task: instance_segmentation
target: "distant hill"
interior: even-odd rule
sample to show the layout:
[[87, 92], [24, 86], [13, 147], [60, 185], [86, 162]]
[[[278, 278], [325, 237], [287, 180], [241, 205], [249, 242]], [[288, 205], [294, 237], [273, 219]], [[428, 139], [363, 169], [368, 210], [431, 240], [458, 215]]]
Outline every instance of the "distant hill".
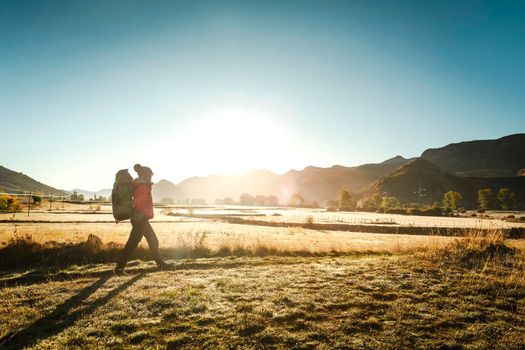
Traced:
[[[375, 194], [382, 196], [394, 196], [405, 204], [415, 203], [424, 204], [431, 204], [435, 202], [442, 202], [444, 193], [451, 190], [459, 192], [464, 196], [461, 205], [470, 208], [476, 208], [477, 191], [482, 188], [492, 188], [495, 194], [500, 188], [507, 187], [516, 194], [520, 203], [525, 202], [525, 177], [472, 178], [462, 177], [451, 174], [422, 158], [417, 158], [405, 164], [393, 172], [373, 182], [364, 190], [363, 195], [359, 203], [361, 205], [368, 200], [372, 199]], [[417, 191], [425, 188], [423, 197], [419, 196]]]
[[212, 175], [204, 177], [193, 177], [185, 180], [177, 185], [182, 195], [191, 198], [205, 198], [209, 203], [218, 198], [231, 197], [236, 201], [243, 192], [253, 195], [276, 195], [282, 204], [286, 203], [293, 194], [298, 193], [302, 195], [308, 203], [317, 201], [321, 204], [328, 199], [335, 199], [343, 188], [355, 193], [362, 191], [366, 185], [396, 169], [409, 160], [399, 156], [377, 164], [367, 164], [354, 167], [346, 167], [337, 165], [327, 168], [309, 166], [300, 171], [291, 170], [283, 175], [279, 175], [267, 170], [252, 170], [230, 175]]
[[494, 140], [480, 140], [449, 144], [449, 145], [439, 148], [425, 150], [420, 157], [431, 162], [442, 169], [459, 176], [484, 177], [509, 177], [516, 176], [519, 170], [525, 167], [525, 134], [514, 134]]
[[17, 193], [24, 193], [24, 191], [31, 191], [40, 194], [52, 194], [57, 195], [64, 194], [64, 192], [60, 190], [54, 188], [37, 181], [26, 175], [20, 172], [16, 172], [7, 168], [0, 166], [0, 192]]
[[[426, 203], [441, 202], [444, 191], [455, 190], [463, 194], [465, 205], [475, 205], [477, 189], [484, 187], [490, 187], [497, 190], [501, 187], [508, 187], [515, 192], [520, 200], [525, 200], [525, 134], [515, 134], [495, 140], [482, 140], [457, 143], [434, 149], [429, 149], [423, 152], [420, 158], [412, 159], [396, 156], [382, 162], [349, 167], [337, 165], [328, 168], [309, 166], [301, 170], [291, 170], [281, 175], [262, 169], [249, 170], [230, 175], [211, 175], [203, 177], [191, 177], [177, 184], [164, 179], [153, 185], [152, 191], [153, 199], [157, 202], [166, 197], [176, 200], [193, 199], [203, 199], [210, 203], [228, 196], [237, 201], [242, 193], [248, 193], [252, 195], [276, 195], [281, 204], [287, 204], [291, 196], [296, 193], [301, 194], [307, 203], [317, 202], [322, 205], [326, 200], [336, 199], [340, 191], [344, 189], [349, 190], [357, 198], [368, 198], [376, 193], [394, 196], [406, 203], [421, 201]], [[63, 192], [40, 183], [23, 174], [0, 167], [0, 189], [23, 192], [25, 190], [58, 194]], [[74, 190], [89, 199], [94, 195], [108, 197], [112, 189], [96, 191]], [[414, 193], [420, 186], [426, 189], [426, 197], [420, 198]]]
[[[470, 204], [475, 203], [476, 198], [474, 194], [477, 190], [475, 185], [467, 179], [456, 176], [446, 172], [435, 165], [421, 158], [417, 158], [405, 164], [388, 175], [384, 176], [370, 184], [364, 191], [360, 204], [364, 201], [371, 200], [375, 193], [380, 196], [391, 196], [395, 197], [403, 203], [413, 203], [430, 204], [436, 202], [441, 202], [444, 193], [450, 190], [457, 191], [464, 194], [464, 200]], [[420, 188], [425, 189], [425, 197], [420, 197], [416, 192]]]
[[230, 175], [211, 175], [204, 177], [192, 177], [180, 182], [177, 186], [183, 195], [188, 198], [200, 198], [205, 199], [209, 202], [213, 202], [215, 199], [229, 197], [238, 200], [240, 195], [245, 192], [255, 195], [259, 194], [266, 195], [277, 195], [281, 189], [280, 186], [280, 176], [268, 170], [250, 170]]
[[408, 160], [399, 156], [381, 163], [373, 164], [366, 164], [354, 167], [347, 167], [336, 165], [329, 168], [308, 167], [301, 171], [295, 172], [289, 172], [284, 175], [285, 183], [292, 184], [294, 189], [304, 197], [307, 202], [315, 200], [321, 203], [330, 199], [336, 199], [339, 193], [343, 188], [355, 194], [363, 191], [366, 186], [373, 181], [389, 173], [408, 161]]
[[152, 195], [154, 202], [158, 202], [164, 198], [170, 198], [174, 200], [183, 198], [183, 195], [180, 189], [174, 184], [167, 180], [163, 179], [153, 185], [152, 190]]

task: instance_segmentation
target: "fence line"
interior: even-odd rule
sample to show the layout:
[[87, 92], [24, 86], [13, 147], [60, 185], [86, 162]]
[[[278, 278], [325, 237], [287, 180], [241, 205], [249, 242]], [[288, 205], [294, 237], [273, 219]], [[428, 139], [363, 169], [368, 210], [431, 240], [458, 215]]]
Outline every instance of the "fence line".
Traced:
[[50, 206], [50, 210], [52, 210], [52, 205], [53, 201], [60, 202], [60, 201], [64, 202], [67, 198], [71, 199], [72, 194], [57, 195], [50, 194], [52, 195], [41, 194], [35, 193], [30, 190], [28, 191], [24, 191], [24, 193], [16, 193], [0, 192], [0, 196], [8, 196], [23, 197], [27, 197], [28, 201], [27, 215], [30, 216], [31, 206], [31, 201], [34, 196], [41, 198], [46, 198], [50, 199], [49, 202]]

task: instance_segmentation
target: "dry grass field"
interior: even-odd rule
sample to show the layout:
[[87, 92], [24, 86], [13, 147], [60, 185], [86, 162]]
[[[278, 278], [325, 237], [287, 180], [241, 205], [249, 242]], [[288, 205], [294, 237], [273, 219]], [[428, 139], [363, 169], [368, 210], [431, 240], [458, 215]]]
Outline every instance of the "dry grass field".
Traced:
[[[96, 222], [109, 215], [83, 213], [81, 208], [70, 208], [69, 213], [55, 214], [35, 213], [44, 223], [13, 221], [0, 224], [0, 237], [4, 253], [31, 254], [47, 259], [65, 249], [81, 247], [89, 234], [96, 234], [104, 242], [97, 252], [90, 250], [71, 250], [79, 254], [96, 253], [97, 259], [80, 263], [76, 259], [52, 265], [34, 263], [7, 269], [3, 264], [0, 279], [0, 348], [145, 349], [434, 349], [524, 349], [525, 343], [525, 240], [507, 240], [496, 227], [488, 233], [473, 228], [471, 235], [462, 238], [364, 233], [240, 225], [188, 217], [165, 217], [160, 212], [152, 226], [157, 230], [164, 255], [176, 264], [174, 271], [157, 271], [150, 260], [132, 260], [126, 276], [113, 276], [110, 255], [103, 253], [125, 242], [130, 228], [129, 223]], [[75, 222], [71, 216], [81, 216], [83, 222]], [[18, 250], [6, 250], [14, 244], [18, 244]], [[181, 255], [181, 246], [186, 248], [186, 255]], [[49, 246], [50, 240], [60, 242]], [[31, 242], [23, 237], [32, 235]]]

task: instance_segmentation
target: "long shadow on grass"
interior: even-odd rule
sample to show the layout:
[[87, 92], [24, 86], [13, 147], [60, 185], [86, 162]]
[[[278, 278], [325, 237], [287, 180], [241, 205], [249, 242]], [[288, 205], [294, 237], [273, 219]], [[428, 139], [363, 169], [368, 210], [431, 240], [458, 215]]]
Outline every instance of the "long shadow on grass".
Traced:
[[[68, 281], [83, 278], [108, 278], [115, 275], [112, 270], [108, 270], [89, 272], [66, 272], [56, 273], [52, 270], [47, 269], [43, 270], [39, 270], [20, 276], [2, 280], [0, 278], [0, 287], [23, 286], [34, 284], [50, 282], [51, 281]], [[131, 270], [126, 270], [128, 274], [132, 275], [153, 273], [159, 270], [154, 267], [149, 267], [147, 268], [139, 268]]]
[[[56, 273], [51, 269], [42, 269], [24, 275], [6, 279], [0, 279], [0, 287], [22, 286], [53, 281], [64, 281], [73, 280], [81, 278], [101, 278], [114, 275], [112, 271], [108, 270], [89, 272], [60, 272]], [[258, 262], [248, 262], [234, 261], [232, 262], [186, 262], [178, 265], [174, 271], [189, 270], [206, 270], [220, 268], [224, 269], [237, 268], [248, 265], [253, 266], [258, 266], [267, 264], [269, 263], [264, 261]], [[127, 273], [132, 275], [158, 272], [157, 267], [148, 267], [146, 268], [138, 268], [126, 269]], [[283, 265], [291, 263], [273, 261], [272, 264], [276, 264]], [[292, 263], [297, 265], [297, 262]]]
[[0, 339], [0, 348], [13, 349], [19, 349], [32, 346], [38, 342], [44, 340], [57, 334], [74, 324], [80, 318], [88, 316], [101, 306], [107, 303], [117, 295], [145, 276], [145, 273], [136, 275], [112, 290], [105, 295], [97, 299], [86, 307], [78, 309], [70, 314], [70, 311], [83, 303], [86, 299], [97, 291], [112, 275], [108, 274], [105, 275], [87, 287], [83, 289], [60, 305], [49, 315], [39, 319], [20, 331], [9, 333]]
[[[358, 258], [368, 256], [380, 256], [391, 255], [390, 253], [382, 252], [350, 252], [348, 253], [339, 253], [321, 254], [317, 255], [311, 254], [303, 256], [288, 255], [259, 257], [261, 256], [247, 256], [227, 257], [235, 259], [240, 258], [257, 259], [259, 260], [238, 261], [240, 260], [224, 261], [209, 260], [202, 261], [194, 260], [178, 263], [176, 267], [173, 271], [196, 270], [227, 269], [232, 269], [247, 266], [253, 267], [269, 265], [297, 265], [308, 260], [299, 260], [313, 257], [326, 256], [336, 257], [341, 256]], [[100, 278], [113, 275], [112, 271], [108, 270], [89, 272], [56, 272], [63, 268], [63, 267], [40, 269], [24, 275], [10, 278], [0, 279], [0, 287], [22, 286], [53, 281], [64, 281], [73, 280], [81, 278]], [[158, 272], [158, 269], [154, 267], [136, 268], [126, 269], [128, 274], [137, 274]]]

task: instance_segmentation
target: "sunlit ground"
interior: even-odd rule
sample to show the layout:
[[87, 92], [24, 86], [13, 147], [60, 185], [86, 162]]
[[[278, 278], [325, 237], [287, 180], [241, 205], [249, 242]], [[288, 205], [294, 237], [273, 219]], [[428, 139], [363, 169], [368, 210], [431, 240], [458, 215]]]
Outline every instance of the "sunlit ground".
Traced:
[[[157, 209], [153, 223], [162, 247], [175, 247], [194, 233], [205, 233], [205, 245], [213, 250], [223, 246], [248, 248], [260, 244], [280, 250], [317, 252], [320, 256], [231, 256], [182, 259], [165, 258], [177, 264], [174, 271], [158, 272], [152, 262], [131, 261], [126, 268], [130, 275], [116, 278], [112, 273], [113, 264], [98, 263], [57, 266], [32, 266], [0, 271], [0, 315], [10, 315], [0, 318], [0, 347], [8, 349], [29, 348], [66, 348], [89, 349], [111, 348], [224, 349], [389, 349], [393, 348], [488, 349], [521, 349], [525, 347], [523, 335], [525, 321], [523, 251], [514, 251], [500, 263], [469, 267], [459, 264], [464, 257], [477, 256], [480, 245], [453, 260], [451, 251], [444, 251], [456, 238], [445, 237], [365, 233], [230, 224], [199, 216], [231, 213], [239, 215], [269, 214], [254, 219], [301, 221], [312, 215], [316, 222], [358, 222], [380, 220], [398, 226], [418, 220], [428, 225], [461, 222], [476, 228], [475, 218], [425, 218], [363, 213], [331, 213], [302, 209], [221, 208], [194, 209], [192, 218], [188, 209]], [[126, 242], [131, 227], [129, 223], [114, 223], [108, 206], [66, 205], [59, 213], [48, 213], [43, 207], [29, 214], [2, 215], [2, 220], [22, 220], [0, 223], [0, 242], [5, 242], [15, 235], [30, 234], [36, 241], [83, 242], [91, 233], [106, 241]], [[525, 249], [525, 240], [506, 240], [506, 245]], [[172, 216], [166, 214], [177, 210], [188, 215]], [[495, 226], [502, 220], [492, 220]]]
[[[451, 238], [435, 236], [422, 236], [314, 230], [296, 227], [285, 228], [241, 225], [215, 221], [199, 216], [228, 215], [237, 215], [258, 220], [304, 223], [306, 218], [312, 217], [315, 223], [344, 223], [371, 224], [377, 222], [398, 226], [485, 227], [500, 227], [519, 226], [524, 224], [510, 223], [501, 220], [469, 218], [425, 217], [367, 213], [331, 213], [321, 210], [305, 209], [236, 207], [208, 207], [191, 209], [193, 218], [187, 208], [155, 208], [156, 215], [152, 223], [162, 247], [170, 248], [180, 245], [182, 240], [187, 239], [188, 233], [205, 233], [205, 246], [213, 250], [223, 246], [250, 248], [262, 244], [276, 249], [297, 251], [301, 250], [315, 252], [344, 251], [395, 252], [407, 251], [447, 243]], [[23, 235], [31, 235], [34, 240], [41, 243], [51, 241], [76, 243], [85, 241], [90, 233], [99, 236], [105, 244], [109, 242], [126, 243], [131, 227], [130, 222], [115, 223], [111, 214], [111, 206], [65, 204], [63, 208], [59, 205], [50, 212], [43, 206], [32, 211], [29, 216], [24, 212], [14, 214], [0, 214], [0, 220], [13, 220], [17, 221], [0, 223], [0, 242], [7, 242], [14, 234]], [[183, 216], [166, 215], [170, 213], [178, 213]], [[26, 221], [38, 221], [33, 223]]]

